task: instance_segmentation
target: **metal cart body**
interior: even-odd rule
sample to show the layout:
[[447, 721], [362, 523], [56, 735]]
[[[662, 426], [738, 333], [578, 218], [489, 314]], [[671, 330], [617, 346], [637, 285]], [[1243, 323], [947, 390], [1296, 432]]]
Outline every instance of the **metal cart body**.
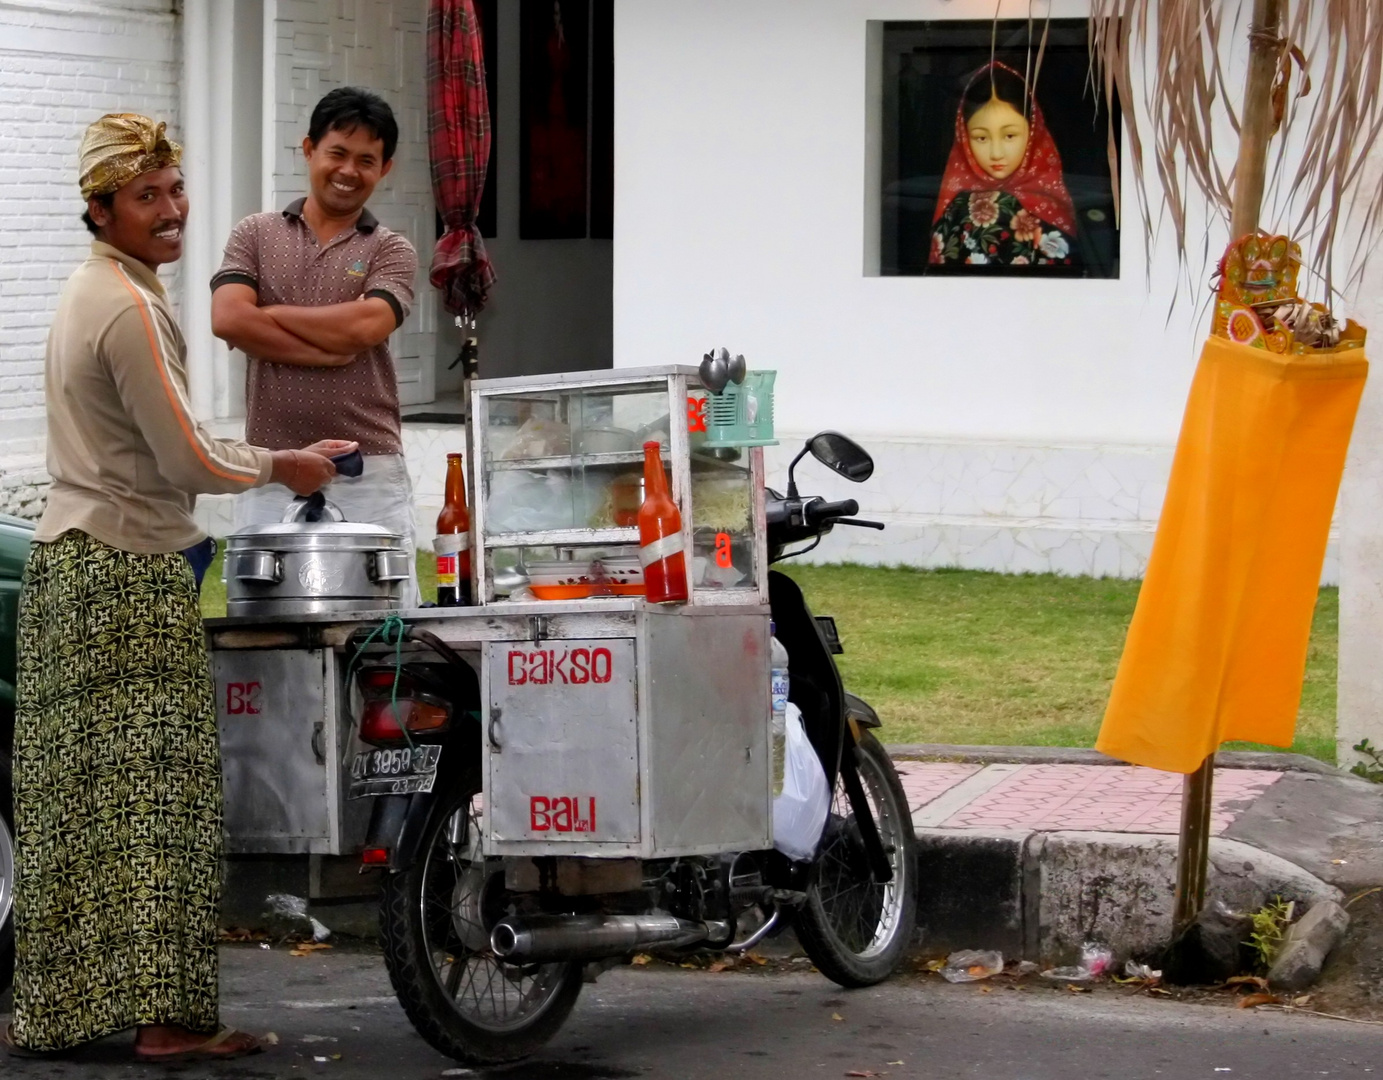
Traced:
[[[772, 847], [768, 614], [762, 452], [751, 448], [736, 461], [695, 449], [699, 391], [693, 368], [667, 367], [476, 382], [470, 459], [474, 607], [208, 620], [223, 753], [228, 850], [234, 853], [346, 855], [360, 849], [370, 804], [347, 799], [354, 746], [348, 677], [355, 630], [395, 614], [432, 632], [467, 658], [480, 676], [485, 847], [487, 855], [657, 859]], [[638, 598], [602, 597], [568, 601], [512, 600], [495, 589], [495, 561], [539, 549], [580, 561], [585, 551], [636, 548], [638, 529], [597, 520], [608, 508], [589, 498], [613, 475], [639, 469], [640, 449], [580, 453], [586, 416], [604, 423], [649, 413], [670, 467], [673, 496], [681, 508], [688, 559], [691, 603], [660, 608]], [[556, 478], [570, 497], [572, 519], [561, 528], [507, 529], [494, 512], [497, 477]], [[513, 437], [534, 417], [571, 441], [565, 452], [505, 456], [498, 437]], [[729, 496], [732, 522], [706, 517], [694, 496], [707, 492]], [[375, 646], [371, 663], [393, 658]]]

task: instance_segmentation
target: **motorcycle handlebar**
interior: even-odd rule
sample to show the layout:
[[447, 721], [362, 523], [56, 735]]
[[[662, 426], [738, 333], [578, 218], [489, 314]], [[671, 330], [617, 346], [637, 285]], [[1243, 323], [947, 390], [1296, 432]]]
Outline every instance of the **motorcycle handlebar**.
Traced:
[[804, 520], [808, 526], [814, 527], [829, 520], [851, 517], [859, 512], [858, 502], [852, 498], [835, 502], [817, 501], [808, 504], [804, 509]]

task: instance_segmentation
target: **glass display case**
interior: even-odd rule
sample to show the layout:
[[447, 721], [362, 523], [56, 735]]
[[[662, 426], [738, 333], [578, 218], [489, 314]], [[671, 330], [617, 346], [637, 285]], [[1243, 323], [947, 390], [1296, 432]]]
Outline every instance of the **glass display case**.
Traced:
[[637, 596], [643, 593], [637, 514], [643, 498], [644, 443], [658, 441], [674, 498], [681, 513], [692, 604], [759, 604], [767, 600], [767, 555], [764, 543], [764, 485], [762, 449], [706, 446], [709, 396], [692, 367], [658, 367], [477, 381], [472, 387], [471, 478], [474, 536], [474, 594], [481, 605], [518, 600], [578, 600], [592, 597]]

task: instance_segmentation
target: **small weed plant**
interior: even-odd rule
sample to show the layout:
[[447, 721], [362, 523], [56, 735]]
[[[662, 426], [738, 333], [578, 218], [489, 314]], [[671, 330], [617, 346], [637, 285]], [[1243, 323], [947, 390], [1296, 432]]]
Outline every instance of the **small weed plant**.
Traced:
[[1354, 751], [1369, 760], [1358, 762], [1352, 768], [1350, 772], [1374, 783], [1383, 783], [1383, 748], [1373, 746], [1369, 739], [1365, 738], [1353, 746]]
[[1287, 930], [1294, 916], [1295, 901], [1284, 902], [1280, 896], [1272, 902], [1250, 915], [1253, 928], [1248, 942], [1255, 954], [1259, 968], [1264, 971], [1270, 968], [1281, 946]]

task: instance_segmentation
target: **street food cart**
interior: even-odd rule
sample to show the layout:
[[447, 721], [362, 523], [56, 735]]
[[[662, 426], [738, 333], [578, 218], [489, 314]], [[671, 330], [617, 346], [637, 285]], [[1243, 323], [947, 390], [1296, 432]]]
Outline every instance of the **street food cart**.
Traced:
[[[208, 621], [222, 742], [228, 848], [233, 853], [351, 855], [364, 841], [369, 802], [348, 797], [431, 783], [433, 774], [362, 777], [353, 730], [351, 667], [360, 660], [361, 633], [391, 616], [428, 631], [465, 658], [478, 677], [486, 855], [537, 856], [560, 854], [648, 859], [772, 847], [770, 755], [769, 626], [762, 445], [771, 426], [771, 384], [752, 377], [726, 394], [710, 395], [690, 367], [662, 367], [479, 381], [473, 386], [468, 465], [474, 606], [401, 610], [387, 601], [392, 553], [368, 551], [358, 529], [344, 552], [331, 547], [344, 525], [299, 522], [299, 529], [233, 539], [227, 558], [229, 615]], [[658, 440], [681, 517], [690, 599], [683, 605], [651, 605], [641, 595], [637, 513], [642, 497], [642, 444]], [[416, 642], [387, 644], [379, 636], [363, 648], [368, 657], [405, 660], [419, 652]], [[352, 590], [349, 560], [362, 558], [372, 587]]]

